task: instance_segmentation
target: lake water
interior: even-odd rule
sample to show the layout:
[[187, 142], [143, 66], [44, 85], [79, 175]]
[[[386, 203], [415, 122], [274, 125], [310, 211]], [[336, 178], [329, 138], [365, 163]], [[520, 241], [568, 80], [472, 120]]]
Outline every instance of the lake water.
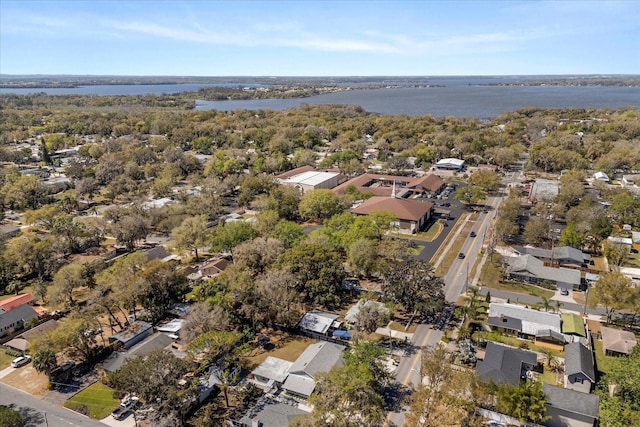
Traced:
[[[208, 101], [196, 100], [196, 110], [215, 109], [223, 111], [230, 111], [239, 109], [254, 110], [262, 109], [283, 110], [297, 107], [303, 104], [345, 104], [358, 105], [370, 112], [386, 114], [424, 115], [489, 118], [525, 107], [554, 108], [615, 108], [629, 106], [640, 108], [640, 87], [596, 86], [553, 86], [549, 85], [531, 86], [508, 85], [503, 86], [487, 85], [497, 83], [514, 83], [523, 77], [451, 77], [429, 78], [430, 87], [394, 88], [354, 90], [319, 95], [306, 98], [286, 99]], [[101, 85], [72, 88], [18, 89], [0, 89], [0, 94], [9, 93], [25, 94], [42, 92], [53, 95], [74, 94], [99, 95], [122, 95], [171, 94], [186, 91], [194, 91], [201, 87], [212, 86], [224, 86], [221, 84], [171, 84], [167, 85]], [[225, 86], [248, 86], [243, 84], [225, 84]]]

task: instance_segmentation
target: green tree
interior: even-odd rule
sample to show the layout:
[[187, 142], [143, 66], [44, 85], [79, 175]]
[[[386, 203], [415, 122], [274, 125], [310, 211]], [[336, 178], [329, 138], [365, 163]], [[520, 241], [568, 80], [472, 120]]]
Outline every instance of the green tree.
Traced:
[[288, 268], [297, 277], [297, 289], [304, 295], [304, 299], [309, 303], [327, 306], [332, 306], [338, 303], [341, 290], [341, 284], [345, 274], [342, 264], [342, 258], [333, 246], [324, 239], [316, 238], [308, 238], [283, 253], [277, 264], [282, 268]]
[[253, 227], [248, 222], [242, 221], [236, 221], [232, 222], [226, 222], [217, 226], [211, 238], [211, 250], [219, 252], [231, 252], [235, 247], [241, 243], [256, 237], [257, 233]]
[[9, 407], [0, 404], [0, 425], [7, 427], [21, 427], [26, 426], [23, 419], [19, 412]]
[[569, 246], [577, 248], [579, 247], [582, 241], [582, 236], [577, 232], [576, 228], [576, 224], [572, 222], [569, 222], [566, 228], [562, 230], [560, 238], [560, 242], [562, 245]]
[[321, 373], [316, 376], [316, 389], [310, 400], [314, 407], [311, 415], [314, 425], [336, 426], [363, 426], [382, 425], [385, 416], [384, 403], [382, 396], [382, 388], [388, 383], [389, 377], [383, 365], [384, 350], [372, 343], [365, 341], [360, 341], [344, 353], [344, 366], [340, 368], [334, 367], [327, 373]]
[[200, 216], [186, 218], [181, 225], [173, 229], [171, 233], [172, 238], [176, 247], [180, 249], [188, 249], [194, 252], [196, 261], [199, 259], [198, 254], [198, 249], [204, 245], [207, 241], [209, 236], [207, 225], [207, 215], [198, 215]]
[[[636, 345], [628, 356], [616, 358], [610, 362], [610, 367], [598, 385], [596, 392], [600, 397], [600, 425], [604, 426], [621, 427], [640, 425], [640, 346]], [[614, 394], [609, 393], [614, 389]]]
[[350, 268], [355, 273], [369, 278], [376, 269], [378, 257], [378, 245], [376, 241], [370, 239], [362, 238], [352, 243], [349, 247], [347, 260]]
[[475, 186], [480, 188], [485, 192], [494, 192], [500, 187], [501, 183], [501, 177], [495, 172], [490, 170], [480, 169], [482, 170], [477, 170], [470, 176], [469, 181], [470, 186]]
[[454, 197], [459, 200], [469, 205], [472, 205], [486, 199], [486, 193], [480, 187], [473, 185], [463, 186], [457, 188], [454, 192]]
[[542, 383], [538, 382], [526, 381], [517, 386], [507, 385], [499, 386], [497, 395], [498, 399], [497, 409], [501, 412], [518, 419], [518, 420], [532, 422], [540, 424], [548, 418], [545, 415], [546, 409], [545, 405], [546, 401], [544, 393], [542, 389]]
[[321, 220], [329, 218], [343, 211], [343, 208], [337, 195], [330, 190], [324, 189], [318, 189], [305, 193], [300, 202], [298, 210], [302, 218], [317, 220]]
[[48, 377], [51, 373], [57, 366], [56, 354], [50, 349], [46, 348], [38, 351], [33, 355], [32, 364], [33, 368], [38, 372], [45, 373]]
[[396, 264], [394, 268], [389, 269], [383, 273], [382, 291], [394, 301], [402, 305], [408, 312], [416, 314], [421, 313], [433, 312], [440, 309], [444, 303], [443, 283], [441, 279], [435, 276], [434, 271], [430, 264], [422, 261], [412, 260], [404, 260]]
[[598, 304], [604, 306], [607, 318], [609, 323], [614, 312], [626, 307], [630, 303], [629, 298], [634, 295], [632, 286], [631, 279], [620, 272], [616, 271], [601, 273], [593, 291], [596, 297], [592, 301], [592, 306]]

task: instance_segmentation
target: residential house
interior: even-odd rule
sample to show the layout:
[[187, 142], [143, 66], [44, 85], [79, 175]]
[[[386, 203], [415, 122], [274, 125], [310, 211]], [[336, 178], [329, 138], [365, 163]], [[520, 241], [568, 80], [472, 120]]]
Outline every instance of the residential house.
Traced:
[[575, 313], [566, 312], [561, 314], [562, 326], [562, 332], [565, 336], [569, 336], [576, 337], [577, 340], [587, 338], [587, 334], [583, 317]]
[[622, 180], [621, 179], [623, 186], [632, 186], [636, 185], [636, 183], [640, 182], [640, 175], [623, 175]]
[[582, 252], [578, 249], [568, 246], [563, 246], [555, 247], [551, 250], [529, 246], [511, 246], [519, 255], [531, 255], [539, 259], [553, 264], [566, 265], [574, 265], [582, 267], [588, 266], [591, 261], [591, 256]]
[[8, 239], [17, 236], [20, 232], [20, 228], [11, 224], [0, 224], [0, 240], [4, 239]]
[[292, 362], [272, 356], [268, 356], [262, 363], [251, 372], [255, 381], [268, 390], [274, 387], [281, 387], [285, 381], [294, 362]]
[[33, 305], [34, 299], [31, 294], [19, 294], [0, 301], [0, 311], [9, 311], [22, 305]]
[[559, 288], [570, 289], [579, 288], [581, 281], [581, 272], [578, 270], [560, 267], [561, 268], [548, 267], [544, 265], [544, 262], [531, 255], [519, 255], [521, 256], [504, 257], [507, 264], [505, 271], [506, 276], [510, 278], [514, 278], [525, 282], [534, 283], [548, 282], [553, 283]]
[[201, 276], [209, 278], [216, 276], [225, 270], [228, 266], [232, 264], [232, 260], [228, 257], [218, 257], [207, 262], [200, 268]]
[[54, 319], [50, 319], [18, 335], [13, 339], [6, 343], [5, 345], [14, 349], [20, 351], [24, 352], [28, 350], [29, 346], [29, 340], [34, 336], [46, 332], [51, 331], [58, 327], [58, 321]]
[[593, 175], [594, 180], [600, 181], [603, 182], [610, 182], [610, 178], [609, 177], [605, 172], [599, 171]]
[[539, 202], [550, 202], [556, 197], [559, 192], [560, 185], [558, 181], [554, 180], [540, 179], [536, 179], [529, 187], [528, 199], [532, 204], [536, 204]]
[[477, 362], [476, 369], [481, 378], [485, 380], [500, 384], [518, 385], [521, 380], [528, 378], [530, 372], [538, 371], [537, 353], [488, 341], [484, 359]]
[[301, 330], [325, 335], [329, 332], [329, 328], [338, 329], [341, 323], [335, 320], [339, 317], [339, 315], [331, 313], [313, 310], [304, 314], [299, 321], [298, 326]]
[[401, 232], [414, 234], [422, 230], [433, 215], [434, 206], [433, 203], [411, 199], [404, 199], [392, 197], [371, 197], [355, 208], [351, 212], [357, 215], [368, 215], [375, 211], [389, 211], [398, 219], [392, 223], [392, 227]]
[[561, 319], [558, 314], [530, 309], [515, 304], [501, 303], [490, 303], [488, 314], [488, 325], [496, 329], [509, 333], [514, 333], [521, 337], [538, 340], [561, 345], [565, 344], [565, 338], [561, 329]]
[[637, 340], [635, 336], [632, 332], [601, 326], [600, 331], [604, 350], [606, 355], [613, 356], [629, 355], [631, 351], [637, 344]]
[[247, 413], [237, 420], [226, 420], [225, 424], [230, 427], [279, 427], [291, 425], [292, 420], [297, 417], [308, 413], [298, 408], [293, 402], [289, 403], [280, 399], [277, 400], [268, 396], [263, 396], [258, 401]]
[[129, 351], [115, 351], [103, 362], [102, 367], [106, 372], [116, 372], [124, 365], [127, 360], [137, 356], [143, 356], [150, 353], [155, 350], [162, 349], [169, 351], [175, 356], [181, 358], [187, 356], [174, 348], [175, 343], [174, 340], [164, 333], [155, 333], [146, 336], [129, 347], [123, 347]]
[[350, 307], [344, 317], [346, 321], [352, 324], [356, 323], [357, 317], [360, 311], [364, 308], [373, 308], [379, 312], [389, 313], [388, 309], [382, 302], [370, 300], [362, 299], [355, 304]]
[[7, 311], [0, 312], [0, 338], [11, 334], [22, 329], [32, 321], [38, 318], [38, 314], [29, 304], [24, 304]]
[[317, 343], [309, 345], [293, 364], [289, 370], [289, 374], [282, 387], [287, 393], [297, 397], [308, 398], [313, 392], [315, 388], [315, 384], [314, 375], [319, 372], [327, 372], [334, 366], [342, 366], [342, 353], [346, 347], [328, 342], [322, 341]]
[[576, 342], [565, 345], [564, 349], [565, 353], [564, 386], [571, 389], [585, 393], [590, 393], [592, 386], [596, 381], [593, 357], [592, 351], [580, 343]]
[[593, 427], [597, 425], [599, 417], [599, 396], [552, 385], [543, 383], [543, 391], [546, 397], [546, 416], [551, 417], [542, 424], [548, 427]]
[[126, 329], [115, 335], [109, 337], [108, 339], [111, 344], [119, 344], [126, 349], [128, 349], [153, 333], [153, 326], [149, 323], [142, 321], [135, 321]]

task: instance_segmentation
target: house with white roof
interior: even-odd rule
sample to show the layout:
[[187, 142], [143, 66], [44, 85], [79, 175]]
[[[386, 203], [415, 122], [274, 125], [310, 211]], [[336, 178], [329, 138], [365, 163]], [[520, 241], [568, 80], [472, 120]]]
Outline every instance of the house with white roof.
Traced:
[[278, 177], [277, 180], [280, 184], [293, 186], [299, 189], [302, 194], [316, 189], [331, 189], [337, 186], [342, 181], [346, 179], [340, 172], [328, 172], [313, 170], [306, 170], [302, 172], [291, 176]]
[[330, 328], [338, 329], [341, 323], [335, 320], [340, 316], [336, 314], [314, 310], [304, 314], [298, 324], [298, 327], [303, 330], [313, 332], [320, 334], [327, 334]]
[[438, 161], [435, 166], [437, 169], [456, 170], [463, 170], [465, 161], [463, 159], [451, 158], [445, 158]]
[[262, 363], [251, 372], [255, 381], [265, 388], [270, 389], [274, 387], [281, 387], [285, 381], [294, 362], [292, 362], [272, 356], [268, 356]]
[[530, 309], [515, 304], [503, 303], [490, 303], [487, 324], [491, 327], [509, 333], [514, 333], [521, 337], [559, 344], [564, 344], [566, 340], [561, 327], [561, 318], [558, 314]]

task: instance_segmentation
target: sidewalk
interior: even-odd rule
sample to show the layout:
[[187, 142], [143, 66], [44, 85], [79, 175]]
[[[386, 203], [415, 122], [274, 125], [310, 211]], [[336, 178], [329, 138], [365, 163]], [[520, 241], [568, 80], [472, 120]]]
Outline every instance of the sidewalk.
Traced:
[[413, 333], [408, 333], [394, 330], [387, 327], [379, 327], [375, 332], [378, 334], [385, 336], [390, 336], [393, 338], [404, 340], [404, 339], [409, 340], [411, 340], [413, 336]]

